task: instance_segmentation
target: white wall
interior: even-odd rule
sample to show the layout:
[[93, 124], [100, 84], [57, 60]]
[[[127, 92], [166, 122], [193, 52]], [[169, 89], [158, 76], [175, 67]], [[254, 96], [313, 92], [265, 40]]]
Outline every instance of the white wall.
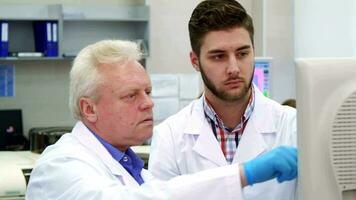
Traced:
[[262, 0], [263, 4], [263, 10], [264, 14], [263, 19], [263, 29], [264, 33], [263, 40], [263, 56], [272, 57], [273, 61], [271, 72], [271, 97], [279, 102], [282, 102], [289, 98], [295, 98], [295, 75], [294, 52], [294, 28], [293, 24], [294, 18], [294, 0]]
[[181, 0], [177, 1], [165, 0], [152, 0], [147, 3], [150, 5], [150, 56], [147, 62], [147, 68], [149, 73], [187, 73], [194, 72], [194, 70], [190, 63], [189, 57], [190, 47], [188, 28], [188, 22], [194, 8], [201, 0]]
[[253, 8], [260, 4], [257, 8], [263, 6], [260, 10], [262, 17], [257, 14], [255, 8], [253, 15], [262, 25], [262, 40], [255, 45], [261, 45], [263, 49], [256, 49], [256, 54], [262, 53], [262, 56], [268, 56], [273, 57], [274, 61], [272, 71], [271, 90], [272, 98], [280, 102], [288, 98], [295, 98], [295, 68], [294, 59], [300, 57], [347, 57], [356, 56], [356, 16], [354, 13], [356, 9], [356, 1], [352, 0], [343, 0], [341, 1], [327, 0], [255, 0]]
[[299, 0], [295, 2], [295, 12], [296, 16], [295, 21], [295, 57], [341, 57], [356, 56], [356, 15], [354, 14], [356, 10], [356, 1], [352, 0], [343, 0], [339, 1], [331, 0]]

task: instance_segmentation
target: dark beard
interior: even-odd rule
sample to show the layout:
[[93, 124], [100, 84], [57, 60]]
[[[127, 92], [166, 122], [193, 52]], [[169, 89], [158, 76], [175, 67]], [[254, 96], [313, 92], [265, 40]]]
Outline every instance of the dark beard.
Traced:
[[[206, 75], [202, 67], [199, 65], [200, 70], [203, 81], [206, 87], [217, 97], [222, 100], [227, 101], [235, 101], [243, 99], [248, 93], [248, 92], [251, 87], [252, 83], [254, 74], [254, 70], [253, 69], [252, 77], [250, 77], [250, 80], [247, 86], [248, 87], [244, 87], [240, 95], [236, 96], [233, 96], [222, 90], [218, 90], [218, 89]], [[201, 64], [201, 62], [199, 62], [200, 64]], [[236, 77], [231, 77], [234, 78]]]

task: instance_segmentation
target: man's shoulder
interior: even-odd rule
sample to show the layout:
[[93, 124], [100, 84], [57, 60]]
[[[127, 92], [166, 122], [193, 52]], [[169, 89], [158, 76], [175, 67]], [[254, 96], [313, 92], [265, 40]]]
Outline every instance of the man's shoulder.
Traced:
[[273, 105], [274, 111], [280, 113], [278, 114], [285, 116], [283, 117], [295, 118], [296, 116], [296, 109], [292, 107], [284, 105], [282, 105], [277, 102], [275, 102], [275, 104]]
[[270, 98], [262, 96], [260, 100], [259, 105], [260, 109], [257, 110], [265, 109], [264, 113], [269, 116], [270, 116], [272, 121], [273, 120], [276, 124], [276, 126], [282, 126], [280, 125], [290, 124], [294, 125], [296, 122], [296, 109], [289, 106], [282, 105], [276, 101]]
[[276, 101], [270, 98], [266, 97], [263, 96], [261, 101], [263, 101], [263, 104], [267, 105], [272, 111], [273, 112], [284, 113], [292, 115], [295, 115], [296, 113], [296, 109], [292, 107], [288, 106], [282, 105]]
[[175, 114], [172, 115], [159, 124], [159, 125], [164, 124], [169, 124], [184, 123], [190, 119], [195, 113], [199, 112], [200, 108], [200, 103], [201, 103], [199, 99], [195, 100], [194, 100], [187, 105]]
[[176, 113], [176, 114], [172, 115], [154, 127], [155, 132], [163, 130], [166, 132], [167, 131], [177, 130], [181, 130], [183, 131], [186, 126], [190, 124], [189, 122], [193, 120], [193, 118], [195, 118], [201, 114], [198, 113], [203, 113], [201, 104], [202, 104], [200, 99], [196, 99], [191, 102], [186, 106]]
[[74, 159], [80, 160], [84, 158], [90, 159], [90, 156], [88, 152], [84, 146], [80, 145], [79, 140], [78, 142], [72, 133], [68, 133], [64, 135], [56, 142], [56, 143], [50, 146], [48, 146], [42, 154], [37, 162], [37, 165], [42, 165], [46, 163], [54, 162], [56, 160], [62, 160], [67, 159], [65, 160], [71, 159], [76, 160]]

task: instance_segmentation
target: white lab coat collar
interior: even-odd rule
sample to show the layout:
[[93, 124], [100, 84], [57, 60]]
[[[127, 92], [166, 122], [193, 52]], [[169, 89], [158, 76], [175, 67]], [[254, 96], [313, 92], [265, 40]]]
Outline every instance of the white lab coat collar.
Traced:
[[266, 105], [269, 100], [265, 97], [264, 97], [262, 93], [255, 87], [255, 105], [254, 110], [245, 129], [244, 133], [241, 139], [237, 150], [236, 151], [233, 162], [241, 163], [252, 159], [269, 149], [265, 141], [263, 134], [269, 133], [276, 134], [276, 129], [274, 121], [274, 118], [272, 114], [271, 107]]
[[[262, 134], [265, 133], [275, 133], [276, 129], [272, 114], [271, 109], [267, 104], [268, 99], [255, 87], [255, 105], [254, 110], [245, 129], [244, 133], [241, 139], [233, 161], [234, 163], [238, 162], [239, 163], [249, 160], [257, 156], [267, 150], [268, 146], [265, 141]], [[188, 121], [191, 123], [183, 130], [185, 134], [199, 135], [193, 149], [197, 153], [215, 163], [219, 166], [227, 165], [227, 162], [213, 133], [210, 126], [205, 117], [203, 107], [203, 101], [204, 95], [199, 100], [193, 103], [190, 118]]]
[[263, 95], [256, 86], [254, 86], [255, 94], [255, 107], [253, 112], [251, 118], [255, 125], [256, 131], [260, 133], [269, 133], [276, 132], [276, 128], [274, 120], [276, 118], [273, 116], [272, 109], [267, 101], [271, 101]]
[[204, 124], [201, 128], [199, 136], [193, 148], [193, 150], [215, 163], [219, 166], [223, 166], [227, 165], [227, 162], [220, 148], [220, 146], [213, 133], [210, 124], [205, 120], [204, 119]]
[[193, 149], [197, 153], [213, 162], [219, 166], [223, 166], [227, 165], [227, 162], [221, 150], [220, 151], [220, 146], [213, 133], [210, 125], [205, 118], [203, 107], [203, 102], [204, 94], [202, 97], [197, 101], [193, 103], [198, 105], [195, 105], [190, 108], [192, 108], [190, 118], [188, 121], [191, 123], [185, 127], [184, 133], [187, 134], [199, 135]]
[[[107, 150], [100, 142], [83, 123], [79, 121], [80, 122], [77, 122], [72, 131], [73, 136], [77, 138], [79, 142], [95, 155], [98, 159], [102, 160], [102, 161], [111, 172], [114, 175], [125, 185], [125, 184], [130, 185], [139, 185], [131, 175], [127, 172], [125, 168], [114, 159]], [[125, 181], [124, 179], [125, 176]]]

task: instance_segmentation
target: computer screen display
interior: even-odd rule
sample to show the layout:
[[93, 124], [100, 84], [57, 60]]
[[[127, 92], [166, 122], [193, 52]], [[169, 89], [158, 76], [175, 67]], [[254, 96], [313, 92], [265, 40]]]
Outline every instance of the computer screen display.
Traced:
[[255, 68], [254, 73], [253, 82], [266, 97], [270, 97], [270, 71], [271, 59], [265, 58], [255, 58]]
[[23, 133], [22, 114], [21, 110], [17, 109], [13, 109], [11, 110], [0, 110], [0, 134], [5, 134], [22, 135]]

